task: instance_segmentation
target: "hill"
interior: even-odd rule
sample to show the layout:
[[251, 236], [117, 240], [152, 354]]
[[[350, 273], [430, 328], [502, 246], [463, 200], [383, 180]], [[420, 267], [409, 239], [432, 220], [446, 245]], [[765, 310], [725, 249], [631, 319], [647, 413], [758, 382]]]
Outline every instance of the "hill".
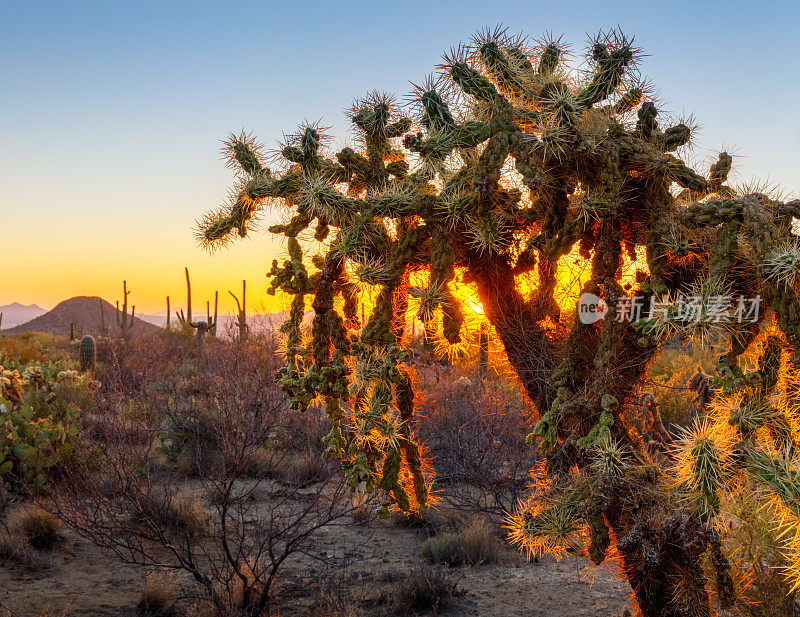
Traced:
[[[34, 331], [65, 335], [69, 334], [70, 323], [75, 319], [79, 332], [82, 327], [85, 334], [98, 334], [101, 320], [101, 304], [102, 304], [106, 324], [110, 331], [118, 330], [116, 322], [116, 308], [108, 302], [96, 296], [77, 296], [61, 302], [50, 311], [31, 320], [3, 331], [4, 333], [15, 334]], [[157, 330], [155, 326], [136, 317], [133, 331], [138, 333]]]
[[0, 314], [2, 314], [2, 321], [0, 327], [11, 328], [36, 318], [48, 311], [35, 304], [25, 305], [15, 302], [11, 304], [0, 306]]

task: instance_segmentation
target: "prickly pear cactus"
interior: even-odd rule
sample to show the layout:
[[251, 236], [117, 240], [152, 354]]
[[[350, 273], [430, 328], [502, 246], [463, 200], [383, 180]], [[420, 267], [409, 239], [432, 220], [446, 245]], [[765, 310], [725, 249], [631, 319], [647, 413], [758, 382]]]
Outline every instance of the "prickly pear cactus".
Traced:
[[[330, 418], [326, 455], [341, 460], [349, 483], [382, 492], [388, 510], [423, 511], [430, 502], [431, 474], [415, 431], [413, 386], [404, 339], [407, 314], [427, 324], [441, 316], [443, 338], [453, 346], [461, 341], [464, 318], [454, 279], [474, 286], [487, 317], [541, 419], [528, 439], [546, 455], [531, 498], [512, 518], [513, 537], [526, 551], [559, 553], [578, 547], [599, 564], [614, 546], [645, 616], [706, 615], [712, 602], [730, 608], [736, 594], [716, 523], [724, 487], [740, 472], [795, 515], [797, 424], [773, 418], [775, 375], [800, 371], [800, 307], [797, 295], [800, 249], [790, 221], [800, 212], [800, 201], [782, 202], [756, 190], [737, 190], [726, 183], [733, 159], [723, 151], [704, 174], [693, 169], [680, 158], [680, 149], [690, 144], [695, 129], [689, 120], [669, 125], [639, 74], [640, 50], [621, 32], [602, 33], [589, 41], [585, 67], [579, 71], [568, 64], [569, 49], [559, 38], [534, 41], [498, 29], [484, 31], [444, 56], [439, 73], [412, 92], [412, 108], [398, 106], [392, 96], [374, 92], [356, 100], [348, 113], [356, 144], [334, 153], [323, 127], [306, 123], [286, 137], [269, 167], [261, 145], [249, 134], [231, 135], [224, 147], [237, 180], [230, 201], [198, 221], [198, 237], [210, 249], [247, 234], [261, 210], [278, 205], [285, 219], [268, 230], [285, 238], [288, 257], [272, 262], [270, 290], [291, 297], [281, 384], [297, 410], [319, 401]], [[658, 347], [675, 334], [701, 342], [728, 341], [719, 361], [728, 394], [747, 401], [726, 426], [737, 433], [722, 451], [718, 445], [719, 427], [708, 419], [680, 451], [694, 462], [683, 468], [663, 452], [655, 460], [642, 435], [625, 423], [626, 414], [658, 414], [656, 402], [640, 412], [638, 388]], [[578, 258], [591, 270], [581, 291], [601, 298], [610, 309], [605, 319], [586, 323], [556, 299], [557, 288]], [[761, 295], [761, 311], [751, 319], [734, 323], [710, 317], [710, 302]], [[742, 372], [739, 363], [767, 330], [774, 339], [757, 379]], [[700, 299], [699, 319], [660, 306], [681, 293]], [[375, 290], [363, 324], [358, 318], [359, 290]], [[306, 310], [313, 311], [312, 340], [304, 340], [301, 327]], [[636, 278], [622, 283], [623, 263], [635, 263]], [[775, 447], [767, 452], [760, 440], [766, 427]], [[410, 290], [410, 277], [424, 277], [425, 283]], [[642, 315], [621, 310], [637, 301]]]

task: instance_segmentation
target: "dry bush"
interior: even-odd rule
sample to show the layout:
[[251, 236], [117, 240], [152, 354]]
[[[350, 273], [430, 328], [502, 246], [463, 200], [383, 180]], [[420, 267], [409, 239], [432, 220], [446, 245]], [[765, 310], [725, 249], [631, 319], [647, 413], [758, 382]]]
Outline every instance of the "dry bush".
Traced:
[[495, 373], [482, 377], [474, 370], [452, 367], [448, 369], [448, 378], [434, 381], [429, 374], [433, 369], [418, 367], [416, 380], [419, 392], [424, 392], [419, 423], [419, 435], [425, 440], [437, 474], [437, 484], [446, 487], [442, 494], [443, 500], [452, 507], [467, 512], [484, 512], [499, 515], [512, 510], [525, 492], [529, 481], [528, 472], [537, 459], [536, 450], [525, 445], [525, 437], [531, 431], [530, 411], [516, 385], [508, 383]]
[[476, 516], [470, 522], [462, 534], [462, 544], [465, 560], [472, 565], [481, 565], [497, 563], [500, 553], [500, 542], [493, 524], [486, 516]]
[[413, 512], [407, 514], [400, 512], [393, 512], [390, 521], [393, 527], [400, 529], [422, 530], [429, 536], [433, 536], [448, 532], [457, 532], [462, 528], [466, 521], [462, 512], [450, 507], [439, 509], [431, 508], [421, 515]]
[[462, 565], [465, 561], [465, 557], [463, 537], [456, 533], [443, 533], [443, 534], [431, 537], [424, 541], [420, 549], [420, 554], [428, 563], [452, 566], [457, 566]]
[[496, 563], [499, 558], [501, 545], [495, 527], [489, 518], [485, 516], [477, 516], [472, 518], [465, 528], [459, 532], [450, 527], [451, 530], [442, 532], [425, 540], [420, 548], [420, 555], [427, 561], [433, 564], [456, 566], [464, 564], [475, 565], [482, 565]]
[[62, 544], [66, 541], [61, 520], [49, 512], [34, 504], [25, 504], [17, 509], [9, 519], [9, 527], [12, 533], [17, 533], [32, 547], [38, 549], [51, 549]]
[[166, 529], [173, 530], [193, 538], [200, 537], [207, 530], [209, 516], [206, 511], [202, 496], [193, 491], [187, 490], [162, 489], [156, 486], [148, 495], [137, 504], [132, 513], [133, 521], [138, 519], [146, 526], [147, 521], [156, 520]]
[[42, 570], [47, 568], [51, 565], [52, 561], [49, 555], [40, 552], [33, 549], [24, 538], [17, 534], [12, 534], [7, 529], [0, 528], [0, 563], [12, 565], [24, 570], [33, 572]]
[[327, 466], [325, 460], [321, 458], [320, 454], [309, 450], [305, 450], [297, 453], [291, 453], [284, 459], [282, 463], [277, 469], [280, 479], [287, 484], [302, 487], [308, 486], [318, 481], [325, 476]]
[[250, 458], [250, 466], [243, 471], [244, 477], [259, 478], [269, 478], [278, 477], [278, 469], [275, 464], [282, 461], [280, 457], [276, 457], [275, 448], [272, 446], [263, 446], [254, 449]]
[[376, 504], [374, 502], [374, 495], [368, 494], [359, 490], [354, 490], [351, 497], [353, 509], [352, 513], [353, 521], [359, 524], [365, 524], [377, 518]]
[[412, 570], [399, 574], [395, 580], [387, 584], [383, 591], [384, 601], [389, 604], [394, 615], [417, 615], [430, 611], [436, 614], [450, 605], [455, 595], [455, 583], [451, 583], [446, 576], [440, 569], [427, 566], [420, 566]]
[[[106, 430], [99, 441], [88, 440], [85, 453], [100, 451], [100, 457], [84, 468], [68, 471], [52, 496], [59, 516], [75, 531], [129, 563], [182, 570], [192, 577], [200, 593], [221, 615], [270, 615], [284, 586], [276, 584], [282, 567], [299, 554], [334, 563], [317, 545], [316, 533], [326, 526], [352, 524], [350, 491], [332, 464], [309, 463], [316, 437], [300, 434], [284, 397], [274, 381], [275, 360], [266, 341], [259, 346], [239, 346], [232, 342], [216, 341], [202, 358], [185, 358], [179, 367], [166, 367], [167, 381], [142, 386], [132, 393], [111, 384], [105, 385]], [[191, 492], [170, 481], [181, 464], [191, 471]], [[162, 388], [170, 394], [153, 402], [149, 392]], [[294, 448], [285, 447], [287, 427], [292, 427]], [[159, 346], [143, 347], [140, 354], [157, 353]], [[148, 358], [156, 366], [163, 358]], [[282, 472], [291, 482], [280, 481]]]
[[5, 562], [27, 571], [39, 571], [52, 566], [52, 560], [45, 550], [67, 545], [67, 539], [63, 532], [63, 526], [60, 520], [37, 505], [25, 503], [12, 510], [4, 519], [0, 519], [0, 562]]
[[64, 360], [71, 355], [69, 343], [67, 338], [39, 332], [28, 332], [17, 335], [0, 334], [0, 356], [7, 358], [13, 358], [23, 365], [33, 362], [43, 364], [50, 362]]
[[165, 573], [155, 572], [150, 572], [144, 579], [140, 598], [137, 604], [137, 612], [146, 617], [174, 617], [179, 614], [177, 604], [180, 590], [173, 577]]

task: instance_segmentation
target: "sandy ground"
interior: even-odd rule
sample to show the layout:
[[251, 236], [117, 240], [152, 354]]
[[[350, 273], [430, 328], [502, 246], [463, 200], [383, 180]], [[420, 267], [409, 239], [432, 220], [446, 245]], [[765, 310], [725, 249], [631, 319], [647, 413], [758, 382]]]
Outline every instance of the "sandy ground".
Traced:
[[[628, 586], [604, 569], [588, 569], [585, 560], [568, 557], [558, 562], [551, 558], [529, 563], [520, 555], [509, 549], [503, 553], [499, 564], [445, 568], [448, 577], [457, 584], [455, 602], [441, 614], [454, 616], [496, 617], [577, 616], [620, 616], [628, 603]], [[0, 572], [0, 616], [100, 616], [135, 615], [144, 573], [141, 568], [120, 563], [117, 558], [104, 554], [84, 540], [71, 535], [72, 548], [58, 549], [52, 554], [52, 565], [40, 572], [26, 573], [7, 564]], [[423, 564], [417, 552], [428, 533], [420, 529], [410, 529], [383, 522], [374, 521], [363, 525], [323, 530], [319, 538], [320, 550], [331, 556], [358, 545], [358, 558], [342, 572], [349, 577], [348, 589], [363, 602], [353, 614], [366, 616], [381, 614], [368, 600], [385, 576]], [[287, 566], [284, 579], [295, 579], [297, 589], [305, 590], [289, 609], [281, 610], [281, 615], [304, 614], [319, 599], [312, 593], [324, 576], [323, 568], [315, 561], [300, 561]]]

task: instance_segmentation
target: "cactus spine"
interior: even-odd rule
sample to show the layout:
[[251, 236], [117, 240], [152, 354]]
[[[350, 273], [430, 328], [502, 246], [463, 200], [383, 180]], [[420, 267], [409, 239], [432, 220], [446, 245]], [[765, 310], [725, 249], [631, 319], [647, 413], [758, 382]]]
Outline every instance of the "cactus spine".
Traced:
[[237, 306], [237, 320], [236, 324], [239, 331], [238, 341], [242, 343], [246, 342], [248, 337], [248, 327], [246, 319], [246, 280], [242, 280], [242, 290], [241, 303], [237, 296], [231, 291], [229, 289], [229, 293], [235, 301]]
[[171, 327], [170, 318], [171, 318], [170, 311], [170, 297], [166, 295], [166, 303], [167, 307], [166, 316], [166, 331], [171, 331]]
[[96, 366], [96, 346], [95, 339], [90, 335], [86, 335], [81, 338], [79, 351], [80, 355], [80, 366], [82, 372], [93, 371]]

